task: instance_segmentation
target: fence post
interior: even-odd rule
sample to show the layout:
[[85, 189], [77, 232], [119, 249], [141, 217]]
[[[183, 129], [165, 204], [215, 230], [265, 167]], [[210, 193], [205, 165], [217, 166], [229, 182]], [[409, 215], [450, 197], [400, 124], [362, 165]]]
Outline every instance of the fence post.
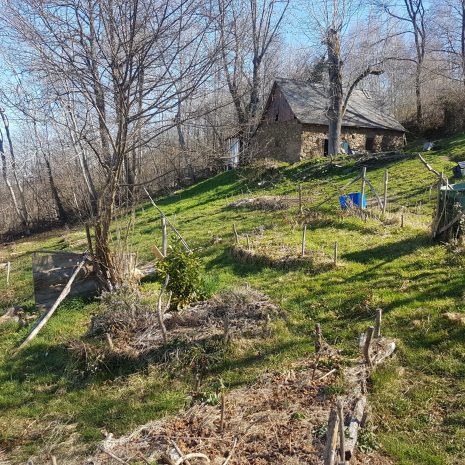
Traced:
[[305, 223], [303, 227], [302, 237], [301, 254], [302, 257], [306, 256], [305, 255], [306, 237], [306, 234], [307, 226]]
[[383, 216], [386, 212], [387, 204], [387, 200], [388, 182], [388, 171], [386, 168], [384, 175], [384, 187], [383, 206], [382, 212]]
[[333, 260], [334, 266], [337, 266], [338, 262], [338, 241], [335, 241], [334, 246]]

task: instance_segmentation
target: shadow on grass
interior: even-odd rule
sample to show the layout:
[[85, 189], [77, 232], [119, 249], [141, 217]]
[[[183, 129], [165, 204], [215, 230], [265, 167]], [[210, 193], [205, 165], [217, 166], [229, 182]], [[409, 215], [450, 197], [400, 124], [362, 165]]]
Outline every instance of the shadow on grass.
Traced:
[[[342, 258], [346, 260], [364, 264], [367, 264], [379, 261], [383, 263], [389, 263], [403, 256], [411, 254], [419, 249], [433, 247], [435, 244], [427, 233], [420, 233], [417, 236], [395, 242], [392, 242], [356, 252], [342, 254]], [[358, 275], [364, 277], [367, 273], [371, 273], [372, 270], [368, 270]]]

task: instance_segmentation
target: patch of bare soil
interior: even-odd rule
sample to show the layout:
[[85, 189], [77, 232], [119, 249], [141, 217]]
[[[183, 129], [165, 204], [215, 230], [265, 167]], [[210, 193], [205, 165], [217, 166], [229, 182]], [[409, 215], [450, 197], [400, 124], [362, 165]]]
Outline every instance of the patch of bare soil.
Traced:
[[[109, 437], [104, 442], [104, 449], [125, 461], [143, 456], [149, 462], [165, 463], [176, 462], [180, 457], [176, 451], [173, 441], [183, 454], [201, 453], [207, 456], [213, 465], [233, 464], [238, 465], [293, 464], [320, 464], [324, 445], [325, 426], [332, 401], [322, 393], [324, 388], [334, 380], [334, 372], [321, 379], [329, 370], [314, 372], [313, 363], [308, 361], [296, 365], [287, 373], [267, 373], [254, 385], [235, 390], [226, 395], [224, 411], [224, 430], [221, 432], [221, 402], [217, 405], [198, 404], [178, 416], [146, 424], [129, 435], [116, 439]], [[102, 452], [92, 459], [94, 464], [110, 464], [113, 459], [106, 453]], [[191, 464], [208, 463], [203, 459], [191, 459]]]

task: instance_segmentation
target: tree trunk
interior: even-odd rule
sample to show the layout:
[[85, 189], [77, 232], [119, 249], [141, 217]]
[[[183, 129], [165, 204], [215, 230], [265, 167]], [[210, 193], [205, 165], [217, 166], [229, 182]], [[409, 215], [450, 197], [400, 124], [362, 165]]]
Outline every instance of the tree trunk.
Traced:
[[416, 106], [416, 118], [418, 129], [421, 129], [423, 124], [422, 104], [421, 93], [421, 72], [422, 64], [417, 62], [416, 66], [415, 83]]
[[58, 217], [60, 222], [66, 223], [68, 219], [68, 215], [64, 207], [60, 197], [54, 180], [50, 162], [47, 156], [44, 153], [44, 158], [46, 166], [48, 179], [52, 195], [55, 205]]
[[342, 63], [340, 55], [341, 51], [340, 37], [340, 33], [337, 29], [329, 28], [326, 41], [328, 55], [329, 69], [329, 84], [330, 88], [328, 116], [328, 155], [331, 157], [338, 154], [340, 148], [343, 111], [343, 94], [342, 71]]

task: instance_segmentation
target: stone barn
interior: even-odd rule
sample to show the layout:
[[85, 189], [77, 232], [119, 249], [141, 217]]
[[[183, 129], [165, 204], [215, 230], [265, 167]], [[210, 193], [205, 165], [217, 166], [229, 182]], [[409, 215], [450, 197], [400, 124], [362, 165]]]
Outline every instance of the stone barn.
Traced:
[[[266, 105], [261, 122], [254, 137], [253, 152], [252, 157], [269, 158], [291, 162], [296, 162], [303, 159], [328, 155], [328, 118], [326, 114], [329, 98], [327, 85], [281, 78], [275, 81]], [[383, 106], [368, 91], [354, 90], [350, 98], [343, 121], [341, 152], [374, 152], [394, 150], [402, 147], [405, 142], [405, 129], [394, 117], [384, 110]]]

